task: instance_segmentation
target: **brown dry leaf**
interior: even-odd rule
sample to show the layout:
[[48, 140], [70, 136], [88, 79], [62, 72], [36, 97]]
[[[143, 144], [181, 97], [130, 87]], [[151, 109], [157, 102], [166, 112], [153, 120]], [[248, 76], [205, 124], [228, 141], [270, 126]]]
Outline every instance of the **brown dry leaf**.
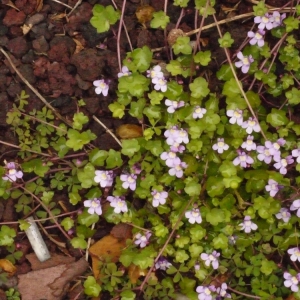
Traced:
[[66, 17], [67, 16], [66, 13], [61, 13], [59, 14], [54, 14], [50, 16], [50, 19], [54, 21], [60, 20]]
[[110, 234], [114, 236], [115, 238], [120, 239], [130, 239], [132, 236], [132, 226], [122, 223], [118, 223], [120, 224], [115, 225], [111, 231]]
[[9, 273], [9, 276], [13, 276], [16, 271], [16, 268], [9, 260], [5, 259], [0, 259], [0, 268], [4, 270], [5, 272]]
[[152, 19], [153, 13], [155, 10], [152, 6], [148, 5], [141, 5], [143, 6], [139, 6], [136, 11], [136, 16], [138, 20], [138, 22], [142, 24], [145, 28], [146, 27], [145, 23], [146, 23]]
[[32, 29], [33, 25], [32, 24], [26, 25], [28, 24], [23, 24], [25, 25], [21, 26], [22, 32], [23, 30], [23, 35], [25, 35]]
[[147, 274], [147, 270], [142, 270], [137, 266], [133, 264], [131, 264], [128, 269], [128, 275], [130, 279], [131, 283], [135, 284], [137, 281], [139, 277], [144, 276]]
[[6, 2], [5, 5], [9, 6], [17, 10], [18, 11], [19, 11], [21, 10], [17, 8], [11, 0], [9, 0], [7, 4]]
[[36, 6], [35, 9], [36, 12], [40, 12], [43, 7], [43, 0], [37, 0]]
[[95, 279], [97, 280], [98, 279], [100, 274], [99, 267], [99, 261], [104, 262], [108, 260], [112, 262], [117, 262], [120, 256], [122, 249], [126, 247], [126, 240], [124, 239], [120, 240], [110, 235], [104, 237], [90, 247], [89, 252], [92, 258], [92, 267]]
[[74, 54], [76, 54], [80, 52], [80, 51], [84, 49], [84, 47], [80, 41], [74, 38], [73, 39], [73, 40], [76, 44], [76, 48]]
[[124, 124], [120, 126], [119, 126], [116, 131], [117, 135], [122, 139], [128, 139], [135, 138], [143, 136], [143, 131], [141, 126], [133, 124]]
[[289, 297], [284, 300], [295, 300], [297, 299], [293, 296], [295, 295], [290, 295]]
[[226, 274], [222, 274], [215, 277], [210, 283], [210, 284], [216, 286], [214, 287], [219, 287], [225, 282], [229, 279], [230, 275], [229, 273], [224, 273]]
[[207, 46], [209, 42], [209, 38], [200, 38], [200, 42], [203, 47], [206, 47]]

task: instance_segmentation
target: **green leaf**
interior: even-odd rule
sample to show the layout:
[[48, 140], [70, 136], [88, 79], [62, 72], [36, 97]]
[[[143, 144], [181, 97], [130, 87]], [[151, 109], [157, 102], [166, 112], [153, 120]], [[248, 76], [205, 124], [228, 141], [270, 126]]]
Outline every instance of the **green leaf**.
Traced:
[[31, 225], [30, 223], [24, 220], [18, 220], [19, 224], [20, 230], [24, 231], [28, 229]]
[[87, 123], [89, 120], [87, 116], [86, 116], [81, 112], [77, 113], [75, 113], [73, 117], [73, 129], [80, 130], [82, 129], [83, 125]]
[[84, 145], [88, 144], [89, 143], [93, 140], [96, 139], [97, 136], [94, 134], [89, 130], [86, 131], [81, 133], [76, 130], [72, 129], [69, 129], [67, 135], [68, 135], [68, 139], [66, 143], [67, 146], [71, 148], [75, 151], [82, 149]]
[[89, 188], [94, 184], [95, 170], [94, 166], [90, 163], [89, 163], [85, 165], [83, 169], [79, 169], [77, 173], [78, 179], [80, 182], [82, 187], [85, 188]]
[[101, 5], [97, 4], [93, 7], [92, 13], [93, 11], [93, 16], [90, 21], [91, 25], [96, 28], [98, 33], [100, 33], [108, 31], [111, 25], [115, 24], [119, 19], [120, 18], [120, 14], [119, 12], [114, 10], [113, 6], [109, 5], [105, 7]]
[[117, 102], [115, 102], [108, 105], [109, 110], [113, 113], [113, 117], [116, 118], [117, 118], [121, 119], [125, 114], [124, 109], [125, 111], [125, 107], [124, 105]]
[[293, 88], [285, 93], [286, 98], [287, 96], [288, 102], [288, 103], [292, 105], [296, 105], [300, 103], [300, 90], [299, 90], [294, 87]]
[[191, 96], [195, 98], [199, 98], [201, 99], [209, 94], [210, 90], [208, 89], [208, 85], [207, 81], [203, 78], [202, 77], [198, 77], [190, 84], [189, 85], [191, 92]]
[[176, 55], [180, 53], [185, 54], [191, 54], [192, 52], [192, 47], [190, 44], [190, 38], [186, 36], [179, 36], [176, 40], [176, 41], [172, 46], [173, 50]]
[[194, 57], [194, 59], [195, 63], [199, 63], [203, 66], [207, 66], [211, 60], [211, 52], [209, 51], [199, 51]]
[[93, 297], [98, 297], [101, 291], [101, 286], [97, 283], [95, 278], [92, 276], [88, 276], [84, 283], [84, 291], [86, 295]]
[[[128, 67], [131, 71], [136, 72], [136, 71], [143, 72], [144, 72], [150, 68], [150, 64], [152, 60], [153, 53], [152, 52], [147, 46], [143, 46], [142, 48], [138, 48], [127, 54], [126, 58], [123, 62], [124, 65]], [[120, 78], [127, 77], [129, 76], [124, 76]]]
[[185, 186], [184, 191], [190, 196], [196, 196], [200, 195], [201, 190], [201, 186], [196, 178], [189, 177], [184, 180]]
[[69, 217], [64, 218], [61, 222], [61, 224], [66, 231], [67, 231], [74, 227], [74, 220]]
[[97, 148], [96, 148], [91, 151], [90, 150], [89, 157], [89, 161], [95, 166], [103, 166], [108, 155], [108, 152], [104, 150], [100, 150]]
[[97, 223], [99, 220], [99, 215], [95, 214], [90, 214], [86, 211], [88, 210], [84, 210], [78, 217], [78, 222], [79, 224], [84, 225], [88, 227], [92, 225], [93, 223]]
[[45, 164], [40, 158], [36, 158], [26, 162], [22, 163], [22, 168], [24, 172], [29, 173], [33, 172], [39, 176], [43, 178], [50, 168], [50, 167]]
[[153, 18], [150, 23], [150, 27], [153, 28], [157, 28], [162, 27], [160, 28], [165, 29], [169, 22], [170, 22], [170, 18], [164, 12], [164, 11], [153, 12]]
[[126, 140], [122, 140], [122, 148], [121, 153], [126, 156], [131, 157], [137, 152], [140, 150], [140, 146], [137, 139], [130, 139]]
[[121, 299], [122, 300], [134, 300], [136, 298], [136, 294], [132, 291], [128, 290], [126, 290], [120, 293]]
[[123, 76], [119, 79], [118, 90], [122, 93], [129, 93], [133, 96], [138, 97], [142, 97], [144, 93], [145, 92], [149, 90], [149, 84], [150, 80], [144, 76], [140, 74], [136, 73], [131, 74], [133, 75], [127, 76]]
[[289, 121], [289, 120], [286, 115], [286, 113], [284, 110], [280, 110], [273, 108], [272, 107], [271, 113], [268, 114], [266, 119], [268, 123], [269, 123], [274, 127], [282, 126], [287, 124]]
[[234, 41], [231, 37], [230, 33], [228, 32], [226, 32], [223, 36], [223, 37], [218, 39], [218, 41], [221, 47], [224, 48], [230, 48], [234, 42]]
[[183, 7], [187, 7], [189, 0], [174, 0], [174, 5], [179, 6], [183, 8]]
[[151, 105], [156, 105], [160, 104], [162, 99], [164, 98], [163, 94], [154, 90], [150, 93], [148, 93], [148, 97], [149, 97]]
[[146, 102], [145, 98], [140, 98], [139, 100], [135, 102], [133, 100], [131, 103], [129, 113], [132, 116], [138, 119], [142, 119], [143, 117], [143, 110], [146, 104]]
[[207, 211], [206, 217], [206, 221], [210, 223], [210, 224], [214, 226], [218, 225], [218, 223], [222, 223], [226, 221], [226, 217], [225, 210], [221, 209], [213, 208], [213, 209], [208, 212]]
[[121, 153], [116, 151], [112, 149], [110, 149], [108, 153], [108, 158], [106, 160], [106, 165], [108, 169], [112, 169], [116, 167], [120, 167], [123, 163], [123, 161], [121, 157]]

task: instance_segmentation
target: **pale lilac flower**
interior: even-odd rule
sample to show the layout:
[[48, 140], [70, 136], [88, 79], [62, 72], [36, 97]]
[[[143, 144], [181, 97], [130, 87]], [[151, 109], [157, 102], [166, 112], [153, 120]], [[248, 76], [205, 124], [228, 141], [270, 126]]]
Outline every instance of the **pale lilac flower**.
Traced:
[[253, 158], [248, 155], [244, 152], [240, 152], [242, 153], [237, 153], [240, 155], [233, 160], [233, 164], [236, 166], [239, 165], [243, 168], [245, 168], [252, 164], [254, 162]]
[[252, 229], [253, 230], [257, 230], [258, 226], [254, 223], [251, 221], [251, 217], [249, 216], [245, 216], [244, 219], [243, 223], [241, 223], [238, 225], [242, 227], [241, 228], [240, 230], [244, 230], [245, 233], [250, 233]]
[[185, 102], [183, 101], [174, 101], [167, 99], [165, 101], [165, 105], [168, 106], [167, 111], [169, 113], [173, 113], [179, 108], [184, 106], [185, 104]]
[[118, 214], [121, 212], [126, 212], [128, 211], [127, 204], [123, 197], [120, 197], [108, 196], [107, 199], [110, 203], [110, 206], [114, 208], [114, 212]]
[[201, 270], [200, 269], [200, 264], [198, 263], [196, 263], [194, 267], [195, 271]]
[[296, 160], [299, 165], [300, 161], [300, 149], [296, 149], [292, 150], [292, 156], [298, 158]]
[[96, 87], [95, 92], [97, 94], [101, 94], [101, 93], [105, 96], [109, 95], [108, 94], [109, 86], [105, 81], [104, 79], [100, 80], [93, 81], [93, 85]]
[[287, 279], [284, 282], [284, 286], [289, 288], [294, 292], [298, 292], [299, 289], [298, 286], [300, 279], [300, 273], [299, 273], [295, 276], [294, 276], [287, 272], [284, 272], [284, 279]]
[[284, 145], [287, 142], [282, 138], [281, 138], [276, 141], [277, 142], [272, 143], [271, 141], [266, 141], [265, 144], [266, 148], [268, 148], [271, 155], [276, 156], [280, 156], [280, 147]]
[[173, 265], [169, 262], [168, 262], [166, 258], [162, 257], [160, 257], [158, 261], [155, 264], [155, 268], [157, 269], [164, 270], [164, 271], [172, 266]]
[[236, 244], [237, 237], [238, 236], [232, 235], [228, 237], [228, 240], [229, 244], [233, 245]]
[[274, 11], [272, 16], [273, 20], [273, 28], [275, 28], [282, 25], [283, 18], [284, 20], [286, 17], [286, 13], [283, 13], [281, 16], [280, 13], [278, 11]]
[[247, 140], [244, 142], [243, 142], [241, 146], [242, 148], [248, 150], [246, 151], [256, 150], [256, 143], [252, 141], [254, 140], [254, 136], [250, 135], [248, 135]]
[[280, 156], [274, 156], [274, 160], [276, 163], [274, 165], [275, 168], [280, 170], [279, 171], [279, 172], [284, 175], [287, 173], [287, 169], [286, 167], [294, 162], [294, 160], [291, 155], [290, 155], [285, 158], [281, 158]]
[[166, 200], [168, 196], [168, 193], [164, 191], [160, 192], [156, 191], [158, 190], [153, 190], [151, 193], [153, 197], [152, 202], [152, 204], [154, 207], [158, 207], [160, 204], [163, 205], [166, 203]]
[[150, 232], [146, 232], [145, 235], [139, 234], [141, 233], [136, 234], [134, 244], [135, 242], [135, 244], [140, 246], [140, 248], [144, 248], [149, 242], [149, 240], [152, 234]]
[[113, 171], [108, 171], [96, 170], [95, 173], [94, 181], [97, 183], [100, 183], [100, 186], [103, 188], [107, 187], [111, 187], [113, 183], [113, 175], [114, 175]]
[[249, 42], [251, 45], [255, 45], [256, 43], [259, 47], [263, 47], [264, 43], [264, 39], [265, 31], [263, 30], [258, 30], [255, 34], [253, 31], [249, 31], [248, 33], [248, 37], [251, 38]]
[[164, 134], [164, 135], [167, 139], [166, 141], [168, 145], [173, 146], [171, 145], [184, 143], [186, 144], [189, 143], [189, 140], [187, 132], [183, 129], [178, 129], [178, 127], [177, 126], [173, 126], [170, 130], [166, 130]]
[[1, 178], [5, 181], [15, 182], [19, 177], [19, 179], [23, 177], [23, 172], [21, 171], [17, 171], [17, 167], [15, 163], [13, 162], [8, 162], [8, 164], [5, 160], [4, 162], [6, 166], [5, 167], [6, 171], [5, 176], [4, 176]]
[[271, 30], [273, 27], [274, 18], [268, 13], [267, 13], [263, 16], [256, 16], [254, 19], [254, 23], [259, 24], [258, 27], [258, 28], [262, 30], [266, 28], [267, 30]]
[[204, 108], [199, 107], [201, 106], [196, 106], [194, 109], [193, 115], [192, 115], [194, 119], [200, 118], [199, 119], [203, 118], [204, 114], [208, 111]]
[[289, 255], [290, 253], [290, 259], [294, 262], [298, 260], [300, 263], [300, 249], [297, 247], [293, 248], [292, 248], [287, 251], [288, 253]]
[[222, 297], [227, 298], [231, 298], [231, 295], [226, 291], [227, 289], [228, 288], [226, 283], [222, 283], [221, 287], [218, 287], [217, 289], [217, 293]]
[[260, 132], [261, 128], [260, 130], [260, 125], [258, 123], [254, 118], [250, 117], [247, 121], [243, 122], [242, 127], [243, 128], [247, 130], [245, 131], [249, 134], [250, 134], [254, 131], [256, 132]]
[[163, 152], [160, 156], [161, 159], [165, 161], [166, 165], [169, 167], [173, 167], [180, 164], [181, 161], [179, 157], [177, 157], [176, 153], [171, 151], [169, 152]]
[[270, 163], [272, 159], [272, 155], [270, 153], [269, 149], [268, 149], [264, 146], [257, 146], [256, 152], [257, 151], [259, 153], [257, 157], [259, 161], [263, 161], [268, 164]]
[[147, 70], [147, 77], [152, 79], [157, 78], [164, 78], [164, 75], [162, 71], [161, 73], [161, 67], [158, 65], [154, 67], [151, 70]]
[[[242, 52], [238, 52], [237, 57], [241, 60], [234, 63], [237, 68], [241, 68], [242, 73], [244, 73], [244, 74], [248, 72], [251, 64], [252, 63], [254, 62], [252, 55], [246, 56], [243, 55]], [[251, 133], [250, 131], [249, 135]]]
[[133, 165], [132, 168], [133, 173], [138, 175], [142, 172], [141, 165], [138, 163], [137, 163]]
[[300, 199], [296, 199], [296, 201], [295, 199], [290, 207], [290, 210], [293, 211], [297, 210], [297, 215], [296, 213], [297, 217], [299, 217], [300, 219]]
[[217, 151], [220, 154], [229, 149], [229, 145], [224, 142], [224, 138], [218, 138], [217, 141], [217, 143], [212, 146], [212, 149]]
[[214, 299], [212, 293], [216, 291], [216, 289], [214, 285], [209, 285], [211, 286], [198, 286], [196, 289], [197, 294], [198, 292], [198, 299], [201, 300], [212, 300]]
[[280, 213], [275, 214], [276, 218], [280, 220], [281, 219], [286, 223], [288, 222], [291, 216], [291, 215], [288, 209], [286, 208], [281, 208], [279, 212]]
[[172, 143], [174, 144], [170, 146], [170, 150], [173, 152], [178, 153], [183, 153], [185, 149], [185, 146], [181, 145], [178, 143]]
[[122, 174], [120, 177], [121, 181], [123, 181], [122, 186], [125, 189], [130, 188], [133, 192], [136, 188], [136, 182], [137, 176], [134, 174], [129, 174], [131, 175], [126, 174]]
[[125, 76], [128, 76], [132, 74], [129, 70], [127, 66], [122, 66], [121, 72], [119, 74], [118, 72], [118, 76], [117, 74], [118, 78]]
[[154, 89], [158, 91], [161, 90], [162, 92], [166, 92], [167, 88], [167, 81], [163, 78], [158, 78], [156, 77], [152, 79], [152, 83], [154, 84]]
[[229, 116], [230, 117], [229, 122], [230, 124], [234, 124], [236, 123], [241, 126], [243, 123], [243, 114], [242, 110], [238, 109], [234, 109], [236, 110], [229, 110], [226, 112], [227, 116]]
[[268, 185], [265, 186], [266, 191], [269, 192], [271, 197], [274, 197], [277, 193], [279, 190], [279, 185], [275, 180], [271, 179], [268, 180]]
[[218, 269], [219, 265], [218, 257], [220, 256], [220, 253], [219, 253], [214, 250], [211, 254], [202, 253], [200, 256], [203, 261], [204, 259], [205, 263], [203, 263], [207, 266], [211, 266], [209, 265], [212, 264], [213, 269]]
[[181, 178], [183, 175], [183, 171], [186, 167], [187, 169], [187, 164], [185, 162], [181, 162], [180, 164], [173, 167], [169, 169], [168, 173], [172, 176], [176, 176], [177, 178]]
[[95, 198], [92, 200], [85, 200], [84, 203], [84, 207], [89, 207], [88, 212], [90, 214], [94, 214], [101, 215], [102, 213], [101, 202], [101, 198]]
[[196, 223], [200, 224], [202, 221], [201, 213], [200, 213], [199, 209], [195, 208], [193, 209], [185, 212], [185, 217], [188, 218], [189, 223], [193, 224]]

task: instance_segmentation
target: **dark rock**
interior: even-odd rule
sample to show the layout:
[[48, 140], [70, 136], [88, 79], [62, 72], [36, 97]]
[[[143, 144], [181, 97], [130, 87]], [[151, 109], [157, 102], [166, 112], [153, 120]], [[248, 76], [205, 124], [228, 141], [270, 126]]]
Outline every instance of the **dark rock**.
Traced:
[[31, 14], [35, 11], [36, 5], [37, 4], [36, 0], [16, 0], [15, 3], [16, 7], [23, 11], [26, 15], [30, 15]]
[[108, 32], [101, 33], [97, 33], [96, 29], [89, 23], [84, 23], [86, 24], [82, 24], [79, 29], [82, 35], [86, 41], [88, 47], [93, 48], [95, 47], [102, 42], [110, 35], [112, 35]]
[[14, 98], [21, 93], [22, 89], [21, 85], [20, 83], [15, 81], [11, 81], [10, 85], [8, 86], [7, 91], [8, 95]]
[[55, 36], [50, 43], [50, 49], [48, 52], [48, 56], [50, 60], [60, 62], [69, 63], [70, 57], [74, 52], [76, 48], [76, 43], [70, 37], [66, 36]]
[[[18, 69], [23, 76], [30, 84], [34, 84], [36, 81], [36, 77], [34, 75], [32, 66], [28, 64], [22, 64]], [[18, 77], [18, 79], [21, 83], [23, 81]]]
[[5, 16], [3, 20], [3, 24], [9, 27], [13, 26], [14, 25], [19, 25], [19, 26], [24, 24], [26, 17], [25, 13], [23, 11], [19, 11], [19, 12], [12, 8], [7, 11]]
[[7, 125], [6, 120], [6, 115], [12, 108], [12, 103], [9, 101], [8, 96], [6, 92], [1, 92], [0, 95], [0, 108], [1, 106], [0, 113], [0, 126], [5, 126]]
[[11, 53], [15, 56], [19, 58], [23, 56], [29, 49], [29, 45], [27, 43], [25, 38], [23, 37], [17, 37], [9, 41], [7, 47], [10, 52]]
[[93, 49], [84, 49], [84, 50], [72, 56], [71, 61], [71, 63], [75, 65], [77, 69], [78, 73], [82, 79], [83, 80], [89, 81], [93, 81], [97, 79], [99, 79], [100, 75], [103, 74], [105, 65], [105, 58], [102, 56], [98, 55], [98, 54], [97, 50]]
[[85, 109], [91, 113], [91, 114], [95, 114], [99, 109], [100, 108], [99, 103], [99, 99], [96, 97], [86, 97], [88, 98], [84, 98], [84, 100], [86, 104], [85, 108], [87, 108]]
[[23, 36], [23, 32], [21, 27], [20, 26], [16, 26], [14, 25], [10, 27], [9, 30], [10, 35], [13, 37]]
[[36, 25], [40, 23], [44, 20], [45, 20], [45, 16], [43, 14], [39, 13], [38, 13], [36, 14], [35, 14], [28, 19], [26, 20], [26, 24], [29, 25], [29, 24], [34, 25]]
[[22, 63], [26, 64], [30, 64], [34, 62], [35, 58], [35, 54], [33, 50], [31, 49], [23, 56], [22, 57]]
[[8, 43], [9, 40], [8, 40], [7, 36], [0, 36], [0, 46], [5, 46], [6, 47]]
[[6, 35], [8, 31], [8, 28], [6, 26], [2, 25], [0, 25], [0, 36]]
[[32, 39], [35, 39], [41, 36], [43, 36], [46, 40], [50, 40], [52, 38], [52, 34], [49, 30], [48, 25], [46, 23], [42, 23], [32, 27], [30, 34], [30, 37], [32, 37]]
[[39, 53], [44, 53], [48, 51], [49, 49], [49, 45], [47, 41], [44, 36], [41, 36], [32, 42], [33, 48], [33, 49]]
[[82, 80], [80, 76], [77, 73], [75, 77], [75, 78], [80, 89], [87, 90], [92, 86], [91, 82], [89, 82]]

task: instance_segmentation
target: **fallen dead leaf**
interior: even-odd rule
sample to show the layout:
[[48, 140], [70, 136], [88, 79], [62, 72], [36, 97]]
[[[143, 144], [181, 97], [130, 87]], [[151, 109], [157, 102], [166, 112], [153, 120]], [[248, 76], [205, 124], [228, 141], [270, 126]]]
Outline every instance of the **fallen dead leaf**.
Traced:
[[11, 0], [9, 0], [7, 4], [6, 2], [5, 5], [9, 6], [17, 10], [18, 11], [19, 11], [21, 10], [17, 8]]
[[5, 259], [0, 259], [0, 268], [6, 272], [9, 273], [9, 276], [13, 276], [16, 271], [16, 268], [9, 260]]
[[132, 124], [123, 124], [117, 128], [116, 132], [119, 137], [123, 139], [128, 139], [135, 138], [143, 136], [143, 134], [142, 127], [138, 125]]
[[21, 27], [23, 34], [24, 35], [28, 34], [32, 28], [34, 26], [31, 24], [27, 24], [29, 25], [25, 24], [22, 26]]
[[140, 276], [145, 276], [147, 274], [147, 270], [142, 270], [137, 266], [133, 264], [131, 264], [128, 269], [128, 275], [130, 279], [131, 283], [135, 284]]
[[43, 0], [35, 0], [37, 1], [35, 9], [36, 12], [40, 12], [43, 7]]
[[152, 6], [148, 5], [141, 5], [143, 6], [139, 6], [136, 11], [136, 16], [138, 20], [138, 22], [142, 24], [145, 28], [146, 27], [145, 23], [146, 23], [152, 19], [153, 13], [155, 10]]
[[54, 21], [60, 20], [66, 17], [67, 16], [66, 13], [61, 13], [59, 14], [54, 14], [50, 16], [50, 19]]
[[18, 276], [19, 281], [18, 288], [23, 300], [43, 299], [52, 300], [62, 300], [68, 289], [70, 281], [72, 281], [78, 276], [83, 274], [89, 266], [85, 259], [83, 258], [78, 261], [68, 264], [61, 264], [54, 267], [33, 271]]
[[121, 239], [130, 239], [132, 236], [132, 226], [122, 223], [118, 223], [120, 224], [115, 225], [112, 229], [110, 233], [112, 235], [116, 238]]
[[74, 54], [76, 54], [80, 52], [80, 51], [84, 49], [84, 47], [80, 41], [74, 38], [73, 39], [73, 40], [76, 44], [76, 48]]

